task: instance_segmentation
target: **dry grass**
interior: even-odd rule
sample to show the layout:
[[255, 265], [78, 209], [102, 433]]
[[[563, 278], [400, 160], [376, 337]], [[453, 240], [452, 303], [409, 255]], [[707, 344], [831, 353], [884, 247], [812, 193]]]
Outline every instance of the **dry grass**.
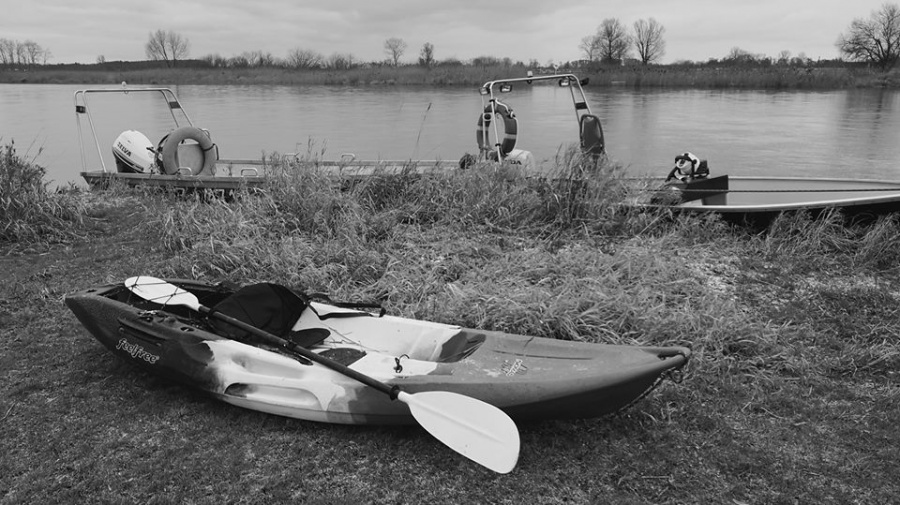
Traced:
[[[125, 192], [84, 197], [103, 230], [83, 229], [89, 240], [54, 246], [49, 254], [8, 256], [0, 285], [0, 454], [0, 503], [66, 502], [145, 503], [714, 503], [889, 503], [897, 494], [900, 344], [897, 220], [891, 217], [866, 226], [845, 226], [835, 218], [784, 217], [762, 233], [707, 220], [627, 213], [616, 203], [617, 173], [610, 166], [592, 175], [607, 191], [580, 185], [578, 176], [555, 186], [482, 169], [451, 178], [387, 177], [353, 185], [336, 185], [312, 172], [290, 173], [291, 180], [230, 203]], [[497, 476], [446, 451], [418, 428], [339, 427], [284, 419], [227, 406], [143, 373], [116, 360], [91, 339], [61, 304], [65, 293], [139, 273], [237, 281], [271, 280], [333, 294], [342, 299], [383, 300], [391, 313], [528, 334], [594, 342], [689, 345], [695, 353], [681, 385], [667, 384], [623, 414], [604, 419], [523, 424], [521, 461], [512, 475]]]
[[39, 248], [48, 244], [68, 241], [78, 237], [77, 227], [83, 223], [84, 204], [76, 193], [66, 192], [59, 195], [52, 195], [47, 191], [48, 183], [44, 181], [46, 170], [32, 159], [26, 159], [17, 153], [14, 141], [0, 147], [0, 243], [13, 243], [21, 247]]

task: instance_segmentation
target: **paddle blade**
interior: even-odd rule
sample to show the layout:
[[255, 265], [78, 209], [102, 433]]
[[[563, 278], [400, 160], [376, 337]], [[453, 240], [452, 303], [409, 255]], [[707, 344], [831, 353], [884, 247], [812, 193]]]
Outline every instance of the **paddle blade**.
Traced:
[[176, 286], [158, 278], [147, 276], [137, 276], [126, 279], [125, 286], [135, 294], [140, 297], [148, 301], [163, 305], [177, 305], [184, 306], [199, 311], [200, 307], [199, 301], [196, 296]]
[[519, 434], [515, 423], [501, 410], [480, 400], [450, 392], [435, 391], [412, 394], [401, 392], [397, 399], [407, 404], [416, 420], [433, 436], [452, 449], [466, 457], [498, 473], [510, 473], [517, 463], [520, 446]]

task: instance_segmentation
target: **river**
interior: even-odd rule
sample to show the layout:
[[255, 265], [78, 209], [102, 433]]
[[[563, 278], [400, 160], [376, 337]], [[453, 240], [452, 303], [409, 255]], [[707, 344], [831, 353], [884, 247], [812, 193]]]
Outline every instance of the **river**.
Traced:
[[[863, 89], [832, 91], [678, 90], [640, 90], [587, 86], [585, 90], [592, 112], [602, 119], [609, 154], [633, 175], [666, 174], [676, 155], [688, 150], [707, 160], [714, 174], [900, 179], [900, 92], [895, 90]], [[172, 87], [196, 126], [210, 129], [222, 158], [257, 159], [263, 154], [314, 151], [331, 160], [350, 152], [360, 159], [430, 159], [457, 160], [465, 153], [476, 153], [475, 128], [483, 103], [477, 89], [450, 87], [383, 87], [184, 85]], [[82, 160], [73, 96], [74, 91], [89, 87], [76, 85], [0, 84], [0, 144], [15, 142], [18, 153], [45, 167], [52, 185], [79, 183]], [[501, 98], [515, 110], [519, 123], [518, 147], [532, 152], [537, 160], [553, 159], [561, 146], [577, 141], [577, 127], [568, 89], [523, 84]], [[118, 132], [137, 129], [156, 142], [169, 129], [171, 120], [163, 103], [135, 94], [90, 102], [106, 166], [113, 167], [109, 151]], [[86, 124], [82, 121], [89, 170], [99, 168]]]

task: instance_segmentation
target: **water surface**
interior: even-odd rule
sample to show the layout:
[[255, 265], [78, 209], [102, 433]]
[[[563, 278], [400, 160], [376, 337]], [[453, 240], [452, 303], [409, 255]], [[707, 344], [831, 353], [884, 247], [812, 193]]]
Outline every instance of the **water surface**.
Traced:
[[[713, 174], [900, 179], [900, 92], [889, 90], [796, 91], [698, 90], [636, 90], [586, 87], [588, 103], [603, 122], [609, 154], [634, 174], [667, 173], [676, 154], [689, 150], [708, 160]], [[313, 151], [333, 160], [348, 152], [365, 159], [432, 159], [457, 160], [465, 153], [476, 153], [475, 128], [483, 103], [475, 88], [188, 85], [173, 87], [195, 125], [210, 130], [223, 158], [259, 159], [262, 154]], [[0, 141], [5, 144], [14, 139], [19, 152], [45, 166], [54, 183], [81, 182], [82, 159], [72, 93], [84, 85], [1, 84], [0, 89]], [[537, 160], [553, 159], [560, 147], [577, 141], [577, 129], [569, 91], [555, 86], [521, 86], [501, 99], [513, 107], [519, 120], [518, 147], [531, 151]], [[156, 143], [171, 127], [167, 110], [153, 97], [131, 93], [125, 96], [104, 95], [91, 103], [102, 154], [112, 168], [110, 150], [117, 133], [127, 129], [140, 130]], [[88, 169], [100, 168], [89, 135], [85, 139]]]

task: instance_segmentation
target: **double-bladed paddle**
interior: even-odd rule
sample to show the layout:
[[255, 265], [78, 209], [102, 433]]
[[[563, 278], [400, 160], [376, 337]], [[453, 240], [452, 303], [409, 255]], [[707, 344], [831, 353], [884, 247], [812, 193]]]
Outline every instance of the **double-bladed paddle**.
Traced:
[[431, 391], [415, 393], [403, 392], [399, 386], [391, 386], [287, 340], [281, 338], [215, 310], [201, 305], [195, 295], [161, 279], [147, 276], [137, 276], [125, 280], [125, 286], [135, 294], [148, 301], [158, 304], [184, 306], [237, 327], [273, 344], [283, 347], [303, 357], [356, 380], [408, 405], [411, 413], [418, 423], [437, 439], [458, 453], [498, 473], [509, 473], [516, 465], [520, 447], [519, 433], [514, 422], [500, 409], [482, 401], [456, 393], [441, 391]]

